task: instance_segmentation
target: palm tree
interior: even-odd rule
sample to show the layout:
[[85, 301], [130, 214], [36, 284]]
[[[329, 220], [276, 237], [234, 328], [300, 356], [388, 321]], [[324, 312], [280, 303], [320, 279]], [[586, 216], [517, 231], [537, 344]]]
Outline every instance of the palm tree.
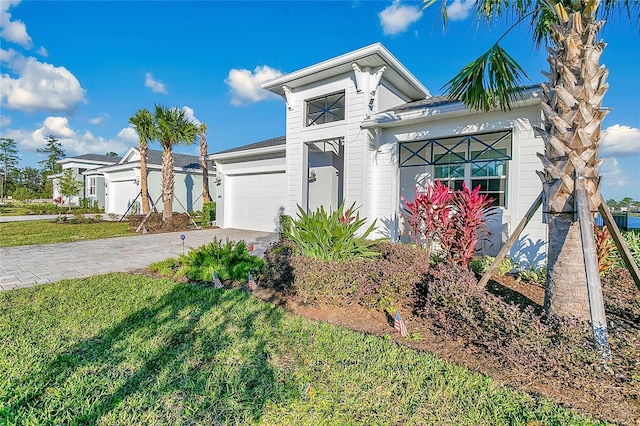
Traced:
[[175, 176], [174, 171], [172, 150], [174, 146], [183, 144], [187, 146], [193, 144], [198, 133], [198, 128], [195, 123], [186, 118], [184, 110], [177, 108], [169, 108], [164, 106], [156, 105], [154, 119], [156, 136], [163, 149], [162, 162], [162, 180], [163, 218], [163, 226], [169, 228], [173, 227], [173, 210], [172, 205], [174, 190], [174, 184]]
[[208, 174], [208, 164], [205, 158], [208, 149], [207, 146], [206, 134], [207, 126], [205, 123], [200, 123], [199, 129], [200, 141], [200, 152], [201, 164], [203, 175], [203, 203], [211, 202], [211, 196], [209, 191]]
[[149, 214], [150, 208], [148, 196], [147, 156], [149, 143], [155, 139], [155, 130], [152, 113], [145, 108], [141, 108], [127, 121], [132, 124], [139, 137], [139, 143], [138, 148], [140, 155], [140, 168], [141, 176], [140, 178], [141, 192], [142, 215]]
[[[612, 0], [559, 0], [555, 5], [545, 0], [527, 0], [510, 2], [501, 0], [480, 0], [475, 3], [476, 17], [487, 25], [500, 18], [514, 18], [518, 23], [528, 21], [533, 29], [533, 38], [536, 44], [548, 43], [549, 72], [543, 72], [549, 81], [542, 85], [543, 97], [541, 106], [544, 117], [543, 128], [536, 129], [544, 141], [545, 153], [539, 154], [544, 170], [539, 172], [545, 197], [544, 210], [548, 225], [548, 250], [545, 306], [549, 312], [588, 320], [590, 316], [584, 262], [578, 222], [574, 218], [574, 179], [578, 176], [585, 176], [592, 211], [597, 210], [600, 200], [599, 187], [599, 167], [603, 161], [597, 158], [602, 137], [601, 124], [607, 112], [601, 108], [603, 97], [608, 88], [606, 67], [598, 65], [605, 44], [595, 38], [605, 22], [598, 17], [607, 17], [616, 9], [625, 9], [631, 18], [631, 9], [638, 6], [637, 2]], [[522, 68], [500, 46], [498, 41], [488, 51], [468, 65], [447, 84], [450, 98], [460, 100], [472, 109], [487, 111], [496, 108], [509, 109], [511, 101], [518, 99], [522, 76], [526, 76]], [[446, 1], [443, 1], [444, 19], [446, 23]], [[425, 8], [436, 0], [424, 0]]]

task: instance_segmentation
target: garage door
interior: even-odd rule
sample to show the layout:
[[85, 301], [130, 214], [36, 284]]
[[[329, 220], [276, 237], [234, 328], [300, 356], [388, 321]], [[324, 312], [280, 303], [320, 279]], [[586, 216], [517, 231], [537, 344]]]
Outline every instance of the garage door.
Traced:
[[275, 173], [227, 176], [227, 191], [225, 203], [225, 227], [273, 232], [278, 232], [279, 215], [283, 214], [285, 202], [285, 172]]

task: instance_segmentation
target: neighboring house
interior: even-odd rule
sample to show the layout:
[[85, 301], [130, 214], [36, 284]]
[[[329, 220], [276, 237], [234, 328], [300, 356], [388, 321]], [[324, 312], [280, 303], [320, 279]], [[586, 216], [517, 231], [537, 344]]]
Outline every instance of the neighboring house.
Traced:
[[[136, 148], [131, 148], [117, 163], [85, 172], [85, 181], [90, 182], [102, 176], [104, 184], [101, 189], [104, 195], [104, 205], [105, 213], [121, 215], [141, 212], [140, 163], [140, 154]], [[202, 171], [199, 157], [195, 156], [173, 153], [175, 179], [173, 208], [175, 212], [196, 211], [202, 209]], [[162, 151], [154, 150], [149, 150], [147, 156], [147, 175], [150, 200], [159, 212], [164, 208], [161, 197]], [[213, 198], [215, 193], [215, 170], [209, 170], [210, 192]]]
[[[74, 178], [84, 184], [82, 192], [69, 200], [65, 199], [64, 202], [74, 206], [79, 205], [80, 199], [84, 197], [88, 199], [92, 206], [95, 201], [101, 209], [104, 207], [104, 191], [99, 191], [99, 188], [104, 188], [104, 178], [99, 174], [93, 175], [93, 179], [89, 180], [82, 178], [86, 171], [94, 170], [104, 166], [114, 164], [120, 161], [120, 157], [94, 154], [85, 154], [78, 156], [65, 158], [58, 161], [63, 170], [72, 169]], [[52, 194], [53, 199], [60, 197], [60, 180], [61, 174], [55, 174], [48, 177], [52, 182], [53, 193]]]
[[[534, 127], [542, 124], [539, 87], [528, 87], [511, 111], [472, 112], [459, 102], [433, 96], [381, 43], [369, 46], [265, 82], [263, 88], [284, 97], [286, 104], [286, 136], [209, 155], [218, 170], [217, 221], [218, 226], [271, 231], [277, 231], [280, 214], [296, 215], [298, 205], [311, 211], [320, 206], [334, 210], [343, 200], [348, 205], [355, 202], [361, 216], [371, 221], [377, 219], [378, 235], [396, 241], [405, 239], [406, 228], [401, 217], [403, 198], [413, 199], [417, 187], [422, 187], [425, 181], [438, 179], [453, 188], [460, 188], [463, 181], [472, 188], [480, 184], [482, 192], [491, 195], [499, 207], [498, 219], [490, 224], [492, 243], [484, 246], [486, 253], [495, 254], [525, 214], [542, 189], [535, 170], [542, 168], [535, 153], [544, 151], [543, 141], [535, 134]], [[512, 250], [511, 256], [537, 264], [545, 259], [546, 228], [539, 210]]]

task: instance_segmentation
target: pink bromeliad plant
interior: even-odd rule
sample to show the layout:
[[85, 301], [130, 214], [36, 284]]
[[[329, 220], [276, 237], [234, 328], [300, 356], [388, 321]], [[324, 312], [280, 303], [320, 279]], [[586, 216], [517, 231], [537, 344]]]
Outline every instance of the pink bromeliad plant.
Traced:
[[443, 233], [449, 228], [450, 212], [450, 202], [452, 195], [452, 190], [443, 184], [438, 179], [434, 182], [426, 181], [423, 191], [416, 191], [413, 201], [408, 200], [403, 195], [402, 200], [404, 204], [403, 211], [403, 216], [407, 221], [412, 230], [411, 236], [414, 242], [418, 245], [424, 243], [428, 254], [431, 250], [434, 242], [443, 238]]
[[475, 252], [475, 247], [480, 239], [487, 238], [489, 234], [486, 224], [486, 219], [496, 211], [492, 206], [492, 198], [485, 194], [480, 194], [480, 187], [470, 190], [464, 182], [460, 191], [454, 191], [437, 180], [433, 182], [426, 182], [424, 191], [417, 191], [412, 202], [403, 197], [403, 215], [412, 230], [411, 236], [416, 244], [425, 244], [428, 253], [432, 250], [434, 242], [438, 242], [443, 253], [448, 261], [457, 263], [467, 267]]

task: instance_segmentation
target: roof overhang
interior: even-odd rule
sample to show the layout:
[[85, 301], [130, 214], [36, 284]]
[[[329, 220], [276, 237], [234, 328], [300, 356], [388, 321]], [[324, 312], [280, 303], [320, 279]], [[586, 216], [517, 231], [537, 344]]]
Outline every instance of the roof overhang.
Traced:
[[216, 161], [227, 160], [232, 160], [240, 158], [258, 157], [273, 154], [282, 153], [286, 152], [286, 144], [281, 144], [279, 145], [272, 146], [250, 149], [243, 150], [239, 150], [228, 152], [222, 153], [210, 154], [205, 157], [208, 160]]
[[305, 68], [281, 76], [263, 83], [260, 87], [280, 95], [284, 95], [283, 86], [294, 89], [342, 74], [353, 72], [353, 63], [361, 67], [368, 67], [377, 68], [383, 66], [388, 67], [384, 74], [384, 78], [412, 99], [417, 100], [431, 96], [427, 88], [411, 73], [379, 42], [365, 47]]
[[[426, 122], [441, 120], [458, 117], [474, 115], [482, 113], [468, 108], [460, 101], [453, 102], [431, 107], [427, 106], [412, 108], [401, 110], [391, 110], [375, 114], [361, 123], [361, 128], [367, 129], [372, 128], [388, 128]], [[512, 109], [538, 105], [542, 99], [542, 91], [538, 85], [522, 92], [522, 98], [512, 103]], [[497, 109], [489, 112], [501, 111]]]

